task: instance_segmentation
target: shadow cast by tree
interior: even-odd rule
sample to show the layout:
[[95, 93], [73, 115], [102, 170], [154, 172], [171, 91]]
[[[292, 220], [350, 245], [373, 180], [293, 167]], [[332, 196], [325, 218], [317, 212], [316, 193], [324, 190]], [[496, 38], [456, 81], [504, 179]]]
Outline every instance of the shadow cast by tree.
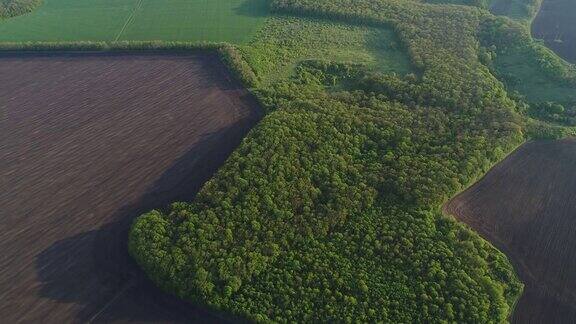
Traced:
[[[260, 112], [254, 111], [234, 124], [204, 136], [201, 141], [178, 160], [148, 189], [146, 193], [137, 203], [125, 206], [116, 211], [110, 219], [115, 220], [98, 229], [82, 233], [56, 242], [36, 256], [35, 265], [38, 279], [41, 285], [39, 294], [41, 297], [73, 304], [81, 310], [77, 312], [76, 320], [82, 322], [141, 321], [164, 322], [226, 322], [230, 320], [218, 314], [213, 313], [200, 306], [195, 306], [163, 292], [154, 286], [129, 256], [127, 250], [127, 236], [130, 225], [136, 217], [151, 209], [162, 208], [175, 201], [190, 201], [202, 186], [221, 166], [251, 128], [260, 118]], [[250, 96], [240, 100], [253, 100]]]

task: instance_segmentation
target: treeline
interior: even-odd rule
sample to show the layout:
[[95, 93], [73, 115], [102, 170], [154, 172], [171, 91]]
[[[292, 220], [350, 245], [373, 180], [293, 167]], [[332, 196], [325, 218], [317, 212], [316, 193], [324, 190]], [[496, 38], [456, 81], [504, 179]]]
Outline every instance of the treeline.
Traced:
[[0, 52], [16, 52], [20, 53], [27, 52], [71, 52], [84, 51], [111, 52], [134, 51], [160, 51], [164, 52], [175, 51], [195, 52], [196, 51], [209, 51], [217, 53], [223, 62], [238, 80], [248, 87], [255, 87], [258, 83], [258, 79], [250, 66], [244, 59], [241, 53], [232, 44], [224, 43], [198, 42], [200, 43], [182, 42], [156, 41], [141, 41], [99, 42], [88, 41], [86, 42], [29, 42], [7, 43], [0, 43]]
[[543, 102], [541, 103], [533, 104], [530, 108], [530, 113], [536, 118], [552, 122], [569, 126], [576, 126], [576, 103], [568, 106], [553, 102]]
[[0, 0], [0, 19], [4, 19], [21, 15], [28, 13], [32, 11], [42, 4], [42, 0]]
[[446, 4], [463, 5], [472, 6], [485, 9], [488, 9], [490, 5], [494, 0], [428, 0], [427, 3], [434, 4]]

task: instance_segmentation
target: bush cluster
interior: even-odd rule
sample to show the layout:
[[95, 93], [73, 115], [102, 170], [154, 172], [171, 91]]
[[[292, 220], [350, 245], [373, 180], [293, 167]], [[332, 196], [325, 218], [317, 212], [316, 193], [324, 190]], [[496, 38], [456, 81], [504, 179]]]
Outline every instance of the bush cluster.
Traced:
[[42, 4], [42, 0], [0, 0], [0, 19], [10, 18], [28, 13], [32, 11]]

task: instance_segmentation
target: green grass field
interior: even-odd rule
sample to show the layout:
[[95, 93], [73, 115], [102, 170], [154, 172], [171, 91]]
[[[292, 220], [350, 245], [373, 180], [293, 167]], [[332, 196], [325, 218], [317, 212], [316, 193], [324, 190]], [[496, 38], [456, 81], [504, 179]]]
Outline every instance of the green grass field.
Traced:
[[294, 67], [304, 60], [317, 59], [361, 64], [380, 72], [394, 72], [400, 74], [413, 72], [409, 57], [392, 30], [387, 28], [377, 28], [361, 26], [354, 26], [318, 19], [279, 17], [270, 18], [249, 44], [242, 47], [245, 57], [259, 76], [267, 84], [290, 76], [294, 71]]
[[574, 85], [566, 84], [544, 72], [538, 65], [538, 62], [534, 61], [532, 57], [523, 53], [516, 51], [512, 51], [506, 55], [500, 55], [495, 61], [497, 69], [503, 77], [503, 81], [505, 82], [510, 90], [516, 91], [525, 97], [528, 101], [533, 103], [549, 101], [570, 105], [576, 102], [576, 88]]
[[536, 1], [532, 0], [528, 1], [524, 0], [491, 0], [490, 10], [493, 14], [497, 15], [506, 16], [521, 22], [530, 23], [533, 17], [536, 13], [538, 5]]
[[139, 40], [224, 41], [238, 44], [248, 41], [264, 21], [268, 11], [267, 0], [85, 0], [81, 1], [65, 0], [46, 0], [39, 8], [30, 14], [9, 19], [0, 22], [0, 42], [41, 41], [94, 41]]

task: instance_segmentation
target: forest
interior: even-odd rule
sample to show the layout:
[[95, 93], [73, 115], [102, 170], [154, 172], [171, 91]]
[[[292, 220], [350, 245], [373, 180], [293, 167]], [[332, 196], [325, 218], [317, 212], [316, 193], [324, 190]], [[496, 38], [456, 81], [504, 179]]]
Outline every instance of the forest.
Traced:
[[[72, 21], [86, 17], [112, 18], [107, 25], [95, 20], [79, 34], [54, 23], [52, 30], [30, 28], [61, 17], [39, 14], [2, 21], [6, 38], [17, 43], [0, 43], [0, 51], [36, 52], [41, 51], [156, 51], [175, 52], [216, 51], [235, 77], [251, 90], [266, 114], [212, 179], [207, 182], [193, 201], [181, 202], [143, 214], [133, 223], [128, 240], [129, 253], [155, 284], [167, 292], [214, 310], [258, 322], [341, 322], [502, 323], [508, 320], [524, 287], [506, 256], [468, 227], [441, 212], [442, 204], [471, 185], [521, 144], [530, 139], [559, 138], [576, 134], [576, 70], [530, 36], [529, 25], [539, 6], [539, 0], [424, 0], [257, 0], [242, 8], [232, 8], [228, 2], [180, 2], [169, 9], [182, 19], [166, 14], [159, 19], [166, 28], [146, 29], [156, 17], [155, 6], [138, 12], [141, 21], [126, 35], [123, 25], [131, 22], [129, 5], [109, 16], [96, 14], [105, 9], [87, 4], [82, 16], [65, 16]], [[12, 17], [34, 10], [40, 0], [0, 0], [0, 19]], [[191, 25], [188, 12], [202, 17], [205, 29]], [[187, 43], [168, 39], [234, 41], [236, 45], [216, 42]], [[504, 16], [494, 16], [486, 9], [500, 5]], [[164, 41], [133, 41], [159, 34]], [[40, 39], [67, 39], [75, 42], [34, 42]]]
[[[532, 101], [521, 93], [512, 91], [497, 63], [497, 57], [517, 50], [539, 62], [537, 70], [567, 87], [574, 87], [574, 69], [532, 40], [524, 24], [505, 17], [496, 17], [478, 6], [458, 6], [395, 0], [276, 0], [271, 3], [274, 14], [307, 23], [317, 20], [340, 24], [392, 30], [410, 62], [410, 67], [378, 70], [365, 61], [336, 62], [320, 50], [304, 50], [307, 37], [286, 30], [270, 37], [258, 37], [251, 43], [239, 47], [236, 58], [261, 104], [268, 114], [192, 202], [176, 202], [167, 209], [148, 212], [136, 220], [129, 235], [129, 252], [158, 286], [182, 298], [258, 322], [398, 322], [445, 323], [452, 322], [499, 323], [507, 321], [523, 288], [506, 256], [462, 224], [442, 214], [439, 207], [451, 197], [467, 187], [528, 138], [559, 138], [573, 133], [572, 109], [558, 103]], [[274, 70], [286, 55], [294, 55], [291, 74]]]

